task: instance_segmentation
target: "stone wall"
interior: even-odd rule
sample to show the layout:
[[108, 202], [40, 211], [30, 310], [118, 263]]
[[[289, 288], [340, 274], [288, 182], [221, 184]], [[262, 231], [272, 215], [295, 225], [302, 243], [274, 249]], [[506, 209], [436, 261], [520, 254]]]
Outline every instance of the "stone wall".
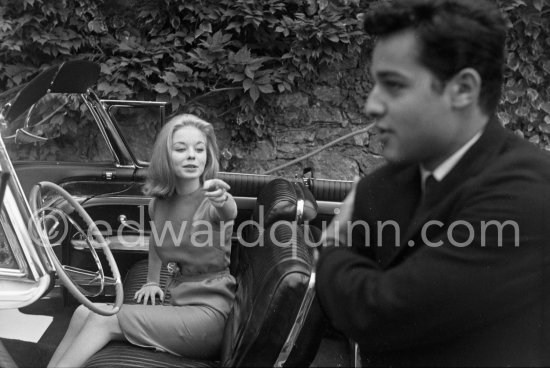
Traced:
[[[226, 159], [222, 163], [229, 171], [261, 173], [302, 156], [348, 133], [364, 128], [370, 121], [362, 111], [369, 87], [364, 60], [349, 60], [336, 66], [326, 67], [320, 71], [318, 80], [313, 83], [305, 83], [298, 87], [292, 94], [272, 95], [265, 105], [269, 106], [266, 121], [269, 134], [255, 142], [248, 144], [231, 142], [228, 130], [222, 125], [217, 126], [221, 149], [226, 151]], [[313, 168], [315, 177], [331, 179], [352, 179], [358, 175], [363, 175], [370, 172], [384, 162], [380, 155], [380, 145], [374, 134], [370, 132], [356, 135], [309, 158], [304, 161], [279, 171], [278, 175], [291, 176], [300, 175], [304, 168]]]

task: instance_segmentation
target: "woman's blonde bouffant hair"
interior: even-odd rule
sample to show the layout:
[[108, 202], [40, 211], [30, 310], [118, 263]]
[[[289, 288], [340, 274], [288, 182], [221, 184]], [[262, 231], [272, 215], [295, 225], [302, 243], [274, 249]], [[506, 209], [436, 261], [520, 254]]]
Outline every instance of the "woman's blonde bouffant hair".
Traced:
[[155, 197], [167, 197], [175, 193], [176, 178], [171, 163], [171, 153], [174, 133], [178, 130], [184, 127], [191, 126], [196, 128], [202, 132], [206, 137], [207, 155], [207, 159], [204, 171], [200, 178], [201, 184], [205, 181], [216, 177], [219, 171], [219, 150], [213, 126], [207, 122], [194, 115], [188, 114], [180, 114], [170, 119], [163, 127], [159, 133], [155, 141], [143, 191], [147, 195]]

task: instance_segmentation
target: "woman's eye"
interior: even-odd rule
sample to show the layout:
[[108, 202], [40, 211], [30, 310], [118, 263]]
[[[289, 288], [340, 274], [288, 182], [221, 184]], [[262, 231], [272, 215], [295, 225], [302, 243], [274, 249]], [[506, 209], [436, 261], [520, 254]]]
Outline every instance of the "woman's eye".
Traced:
[[196, 151], [200, 153], [204, 152], [206, 150], [203, 148], [197, 148]]

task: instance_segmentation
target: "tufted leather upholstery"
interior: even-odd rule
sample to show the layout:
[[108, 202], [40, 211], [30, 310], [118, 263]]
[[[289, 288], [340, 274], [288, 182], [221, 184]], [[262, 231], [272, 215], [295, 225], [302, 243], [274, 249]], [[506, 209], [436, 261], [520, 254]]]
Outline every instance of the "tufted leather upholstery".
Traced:
[[303, 220], [313, 220], [317, 214], [317, 204], [313, 196], [302, 183], [294, 182], [281, 178], [276, 178], [270, 182], [264, 188], [257, 197], [257, 203], [253, 215], [253, 220], [260, 222], [260, 216], [263, 216], [263, 222], [265, 227], [272, 224], [277, 221], [292, 221], [296, 220], [298, 203], [300, 199], [304, 201], [304, 211]]
[[[134, 297], [135, 294], [147, 281], [148, 260], [144, 259], [135, 263], [130, 269], [127, 274], [125, 278], [124, 285], [124, 303], [129, 304], [135, 304]], [[165, 267], [162, 267], [160, 277], [160, 285], [164, 287], [166, 284], [169, 276], [168, 272]], [[168, 290], [165, 296], [165, 303], [169, 303], [171, 297]]]
[[[308, 283], [312, 262], [311, 250], [305, 246], [303, 228], [280, 226], [273, 230], [273, 236], [264, 236], [265, 245], [240, 249], [239, 266], [237, 270], [239, 288], [236, 295], [236, 302], [226, 325], [221, 363], [222, 366], [273, 366], [294, 322]], [[307, 322], [302, 332], [307, 331], [307, 335], [299, 336], [296, 350], [302, 354], [289, 362], [289, 366], [308, 366], [313, 359], [321, 339], [320, 328], [321, 313], [316, 309], [315, 318]], [[268, 234], [273, 228], [268, 226], [264, 234]]]
[[[316, 216], [317, 206], [312, 196], [303, 185], [277, 178], [265, 185], [258, 197], [254, 220], [259, 221], [260, 205], [264, 207], [264, 231], [254, 229], [244, 234], [248, 245], [261, 237], [263, 246], [234, 246], [232, 261], [237, 265], [232, 269], [238, 284], [235, 302], [227, 322], [219, 361], [197, 361], [137, 347], [124, 343], [111, 343], [87, 361], [86, 367], [118, 366], [123, 367], [135, 366], [146, 367], [166, 366], [170, 367], [239, 366], [270, 366], [274, 365], [294, 323], [308, 283], [312, 265], [312, 248], [307, 245], [304, 233], [305, 227], [295, 221], [298, 201], [304, 199], [304, 212], [303, 219], [308, 220]], [[312, 362], [321, 340], [323, 327], [322, 316], [318, 303], [314, 303], [285, 366], [307, 366]], [[137, 289], [144, 283], [147, 271], [146, 261], [140, 261], [130, 270], [125, 281], [125, 301], [130, 301]], [[162, 274], [160, 282], [165, 282], [168, 274]]]

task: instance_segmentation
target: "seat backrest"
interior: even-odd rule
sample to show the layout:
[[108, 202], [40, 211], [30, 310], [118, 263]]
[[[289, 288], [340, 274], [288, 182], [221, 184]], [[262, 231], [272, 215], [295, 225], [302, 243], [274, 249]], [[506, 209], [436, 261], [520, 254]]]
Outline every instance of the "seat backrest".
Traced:
[[[235, 302], [226, 326], [220, 364], [224, 366], [273, 366], [277, 360], [294, 324], [308, 285], [313, 263], [313, 249], [307, 241], [301, 220], [311, 220], [316, 216], [317, 206], [311, 194], [300, 184], [277, 178], [265, 185], [258, 197], [256, 209], [253, 216], [255, 221], [261, 221], [260, 214], [264, 222], [245, 234], [246, 246], [240, 246], [234, 260], [237, 264], [235, 270], [238, 285]], [[308, 334], [300, 333], [288, 361], [297, 366], [308, 366], [313, 359], [321, 340], [321, 333], [317, 333], [322, 326], [320, 311], [312, 307], [313, 314], [307, 316], [303, 330], [308, 329]]]

